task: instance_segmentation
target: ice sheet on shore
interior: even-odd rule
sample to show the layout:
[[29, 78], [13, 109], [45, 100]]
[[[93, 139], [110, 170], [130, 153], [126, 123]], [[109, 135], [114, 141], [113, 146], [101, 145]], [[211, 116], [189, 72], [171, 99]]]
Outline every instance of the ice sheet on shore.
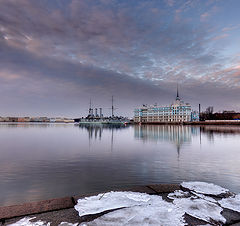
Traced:
[[[125, 225], [132, 225], [136, 226], [140, 225], [143, 226], [147, 225], [160, 226], [160, 225], [165, 226], [179, 226], [186, 225], [183, 217], [184, 213], [182, 210], [171, 203], [158, 199], [160, 200], [156, 200], [151, 204], [146, 204], [139, 206], [135, 206], [114, 211], [106, 214], [98, 218], [91, 222], [87, 222], [80, 225], [82, 226], [103, 225], [105, 226], [116, 225], [120, 226]], [[159, 197], [155, 196], [153, 197], [157, 199]]]
[[185, 198], [189, 197], [192, 195], [188, 192], [185, 192], [181, 190], [177, 190], [171, 193], [169, 193], [167, 197], [170, 199]]
[[72, 223], [66, 222], [62, 222], [58, 225], [61, 226], [77, 226], [80, 224], [78, 223]]
[[20, 220], [14, 223], [10, 224], [7, 225], [10, 226], [50, 226], [50, 223], [44, 222], [46, 221], [41, 221], [31, 222], [32, 219], [35, 219], [35, 217], [29, 218], [30, 217], [25, 217]]
[[194, 191], [198, 193], [210, 195], [219, 195], [224, 193], [229, 192], [229, 190], [221, 187], [217, 185], [211, 183], [201, 182], [183, 182], [182, 181], [181, 186], [188, 189], [192, 191]]
[[[107, 210], [115, 209], [119, 208], [128, 207], [145, 204], [149, 204], [154, 201], [152, 196], [144, 193], [130, 192], [107, 192], [109, 193], [100, 194], [96, 196], [86, 197], [82, 199], [79, 199], [77, 203], [74, 208], [79, 212], [79, 216], [84, 216], [84, 215], [100, 213]], [[160, 196], [158, 197], [162, 200]]]
[[232, 197], [221, 199], [223, 200], [218, 201], [219, 204], [224, 208], [230, 209], [235, 211], [240, 212], [240, 194], [238, 194], [234, 197]]
[[[189, 189], [190, 191], [177, 190], [168, 194], [168, 198], [173, 199], [172, 203], [163, 200], [161, 196], [135, 192], [110, 192], [101, 194], [94, 196], [79, 199], [75, 208], [78, 212], [80, 216], [91, 214], [95, 214], [103, 212], [107, 210], [115, 210], [105, 214], [90, 222], [81, 223], [81, 225], [147, 225], [180, 225], [178, 226], [185, 225], [184, 216], [185, 213], [209, 223], [221, 224], [226, 222], [226, 220], [221, 214], [222, 208], [220, 207], [231, 209], [240, 212], [240, 194], [230, 198], [225, 198], [219, 201], [217, 201], [207, 195], [218, 195], [229, 191], [228, 190], [219, 186], [212, 184], [208, 184], [204, 182], [184, 182], [180, 185]], [[26, 217], [11, 225], [14, 226], [26, 226], [24, 225], [37, 226], [49, 225], [51, 224], [43, 221], [30, 222], [33, 218]], [[66, 222], [62, 222], [59, 226], [74, 226], [79, 225]]]
[[226, 220], [221, 214], [222, 208], [216, 204], [202, 199], [197, 198], [193, 198], [189, 197], [191, 198], [180, 198], [174, 199], [173, 203], [179, 208], [180, 208], [186, 213], [192, 216], [210, 223], [211, 223], [213, 219], [214, 221], [219, 222], [225, 223], [227, 221]]
[[217, 202], [218, 201], [213, 198], [206, 195], [201, 194], [196, 192], [192, 192], [192, 194], [199, 198], [203, 199], [210, 202], [217, 203]]

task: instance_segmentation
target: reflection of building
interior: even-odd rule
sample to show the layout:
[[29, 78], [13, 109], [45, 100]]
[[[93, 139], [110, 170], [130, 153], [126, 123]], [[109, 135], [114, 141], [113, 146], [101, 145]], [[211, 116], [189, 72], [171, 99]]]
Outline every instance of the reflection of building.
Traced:
[[[171, 106], [161, 107], [156, 105], [152, 106], [148, 106], [144, 105], [141, 108], [135, 109], [134, 114], [134, 121], [137, 122], [149, 123], [168, 122], [184, 122], [191, 121], [192, 117], [191, 106], [189, 103], [185, 103], [181, 100], [177, 90], [177, 94], [176, 99], [173, 104], [169, 105]], [[194, 121], [197, 117], [195, 114], [194, 115]]]
[[197, 134], [199, 132], [195, 131], [200, 129], [196, 127], [185, 126], [179, 125], [135, 125], [134, 130], [134, 134], [135, 138], [140, 139], [144, 141], [166, 141], [175, 144], [178, 152], [180, 151], [180, 147], [185, 143], [190, 143], [192, 139], [192, 136]]
[[218, 134], [221, 135], [235, 135], [233, 134], [239, 135], [240, 133], [240, 128], [237, 126], [222, 126], [206, 125], [208, 126], [204, 126], [200, 127], [202, 133], [206, 134], [209, 139], [212, 140], [214, 135]]
[[191, 127], [187, 126], [177, 125], [163, 125], [159, 126], [155, 125], [143, 125], [139, 126], [137, 124], [134, 128], [134, 137], [143, 140], [165, 141], [176, 143], [181, 143], [190, 142], [191, 140], [192, 130], [191, 132]]

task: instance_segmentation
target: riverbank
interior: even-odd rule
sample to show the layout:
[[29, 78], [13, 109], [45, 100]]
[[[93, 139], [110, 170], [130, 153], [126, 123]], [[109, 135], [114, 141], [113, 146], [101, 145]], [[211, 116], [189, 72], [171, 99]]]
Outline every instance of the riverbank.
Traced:
[[[0, 207], [0, 225], [5, 225], [12, 224], [20, 220], [25, 217], [35, 218], [31, 221], [36, 222], [34, 221], [50, 222], [51, 226], [58, 225], [63, 222], [69, 222], [65, 225], [78, 224], [85, 222], [89, 222], [107, 213], [114, 211], [115, 210], [109, 210], [105, 211], [95, 214], [91, 214], [79, 217], [79, 213], [75, 210], [74, 206], [77, 204], [77, 200], [81, 198], [91, 196], [97, 194], [91, 194], [87, 195], [78, 195], [70, 197], [59, 198], [37, 202], [27, 203], [19, 205]], [[185, 190], [182, 186], [174, 184], [159, 184], [155, 185], [152, 185], [133, 187], [120, 190], [123, 191], [128, 191], [144, 193], [152, 195], [162, 196], [163, 200], [171, 202], [168, 197], [167, 198], [168, 194], [177, 190]], [[225, 225], [240, 225], [240, 213], [224, 208], [222, 214], [226, 220]], [[185, 213], [184, 218], [185, 222], [189, 225], [197, 225], [206, 224], [207, 222], [203, 221]]]
[[[142, 125], [235, 125], [239, 126], [240, 124], [240, 120], [235, 120], [237, 121], [231, 120], [211, 120], [207, 121], [202, 121], [186, 122], [141, 122]], [[140, 124], [138, 123], [133, 123], [136, 124]]]

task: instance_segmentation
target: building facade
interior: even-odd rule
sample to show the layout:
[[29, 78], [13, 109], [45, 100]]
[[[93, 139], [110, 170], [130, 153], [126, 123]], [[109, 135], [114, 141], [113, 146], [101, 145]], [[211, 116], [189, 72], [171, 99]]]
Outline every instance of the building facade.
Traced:
[[[178, 122], [176, 123], [183, 122], [187, 122], [192, 121], [193, 117], [192, 116], [192, 111], [191, 106], [189, 103], [185, 103], [181, 100], [177, 90], [177, 94], [176, 99], [170, 106], [166, 106], [164, 107], [155, 105], [151, 106], [142, 105], [144, 106], [142, 107], [134, 110], [134, 122], [139, 123], [152, 123], [171, 122]], [[198, 118], [194, 114], [194, 119]]]

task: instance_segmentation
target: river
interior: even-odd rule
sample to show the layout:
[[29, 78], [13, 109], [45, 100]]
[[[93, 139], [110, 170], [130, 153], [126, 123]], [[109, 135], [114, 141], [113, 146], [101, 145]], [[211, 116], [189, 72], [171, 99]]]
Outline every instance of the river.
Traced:
[[179, 183], [183, 181], [203, 181], [217, 184], [236, 192], [240, 193], [240, 127], [234, 126], [194, 126], [160, 125], [104, 126], [92, 126], [88, 125], [80, 127], [72, 124], [34, 124], [28, 123], [11, 124], [1, 123], [0, 128], [0, 206], [67, 196], [117, 189], [129, 186], [165, 183]]

